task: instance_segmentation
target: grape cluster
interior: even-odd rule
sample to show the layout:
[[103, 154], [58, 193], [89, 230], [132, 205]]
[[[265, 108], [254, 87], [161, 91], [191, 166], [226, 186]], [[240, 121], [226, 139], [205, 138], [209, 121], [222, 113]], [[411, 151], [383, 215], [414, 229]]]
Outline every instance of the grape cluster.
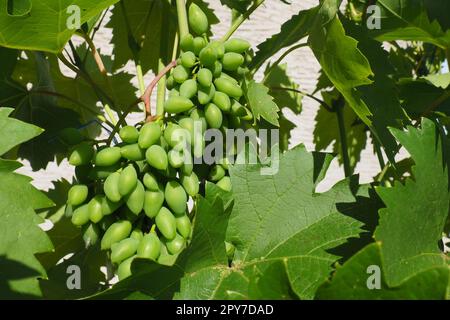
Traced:
[[[232, 39], [225, 42], [215, 41], [208, 42], [206, 34], [209, 28], [207, 18], [198, 6], [192, 4], [189, 9], [189, 24], [196, 37], [190, 34], [183, 36], [180, 42], [181, 54], [175, 67], [167, 79], [168, 97], [164, 105], [164, 111], [168, 113], [168, 117], [135, 126], [125, 126], [120, 129], [119, 135], [122, 141], [114, 146], [94, 146], [92, 142], [68, 139], [77, 143], [70, 155], [69, 162], [76, 167], [76, 184], [68, 191], [67, 212], [75, 226], [82, 226], [85, 242], [91, 245], [100, 239], [101, 250], [109, 250], [111, 262], [117, 266], [117, 273], [120, 280], [129, 276], [131, 263], [135, 257], [145, 258], [170, 265], [190, 240], [192, 228], [191, 224], [193, 212], [189, 212], [188, 204], [189, 198], [195, 199], [203, 182], [207, 179], [226, 191], [231, 191], [231, 181], [228, 175], [228, 166], [226, 160], [211, 166], [194, 163], [193, 159], [202, 157], [205, 146], [204, 133], [209, 128], [224, 130], [243, 126], [254, 117], [243, 101], [242, 81], [248, 70], [245, 65], [251, 60], [250, 45], [246, 40]], [[197, 125], [200, 127], [200, 139], [195, 139]], [[65, 135], [74, 135], [73, 131]]]

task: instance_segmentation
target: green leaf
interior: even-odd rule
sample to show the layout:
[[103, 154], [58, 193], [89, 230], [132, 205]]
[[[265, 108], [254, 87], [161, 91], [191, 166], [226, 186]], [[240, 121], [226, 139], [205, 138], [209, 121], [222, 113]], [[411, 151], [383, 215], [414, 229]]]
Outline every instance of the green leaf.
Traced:
[[[46, 277], [45, 270], [35, 257], [35, 253], [46, 252], [52, 250], [52, 243], [45, 233], [37, 226], [44, 221], [33, 210], [50, 207], [54, 204], [49, 199], [30, 184], [31, 178], [12, 172], [20, 166], [12, 161], [0, 161], [0, 231], [0, 263], [2, 271], [0, 275], [0, 290], [3, 298], [35, 298], [41, 295], [37, 277]], [[0, 111], [1, 123], [0, 128], [5, 129], [9, 128], [22, 130], [24, 134], [20, 133], [14, 138], [11, 132], [3, 133], [7, 139], [0, 140], [0, 150], [6, 150], [25, 140], [38, 135], [41, 131], [40, 129], [7, 117], [11, 110], [3, 107]]]
[[406, 132], [395, 129], [390, 130], [410, 154], [415, 163], [412, 170], [413, 178], [407, 179], [404, 185], [398, 182], [391, 188], [379, 187], [377, 192], [387, 208], [380, 210], [380, 221], [375, 233], [375, 240], [382, 242], [381, 250], [386, 280], [389, 286], [397, 286], [407, 279], [421, 271], [446, 265], [445, 257], [439, 248], [438, 244], [441, 238], [449, 208], [448, 176], [447, 169], [443, 167], [443, 156], [441, 143], [435, 125], [431, 120], [423, 119], [420, 130], [409, 126]]
[[[107, 25], [113, 32], [112, 42], [114, 58], [113, 69], [116, 70], [124, 66], [128, 61], [134, 57], [134, 53], [130, 48], [130, 40], [128, 34], [128, 29], [126, 21], [128, 21], [131, 34], [136, 42], [138, 51], [136, 57], [140, 62], [144, 73], [151, 69], [157, 74], [158, 68], [158, 59], [159, 59], [162, 45], [168, 43], [168, 47], [164, 49], [167, 54], [161, 57], [165, 61], [171, 57], [167, 56], [172, 52], [173, 39], [177, 30], [176, 15], [167, 1], [158, 1], [152, 0], [138, 1], [124, 0], [121, 4], [116, 4], [113, 9], [111, 18]], [[168, 41], [162, 41], [167, 37]], [[125, 6], [125, 12], [122, 10]]]
[[[331, 299], [338, 300], [342, 299], [357, 300], [363, 299], [368, 300], [382, 299], [385, 300], [432, 300], [445, 299], [447, 290], [449, 290], [450, 270], [448, 267], [437, 267], [416, 273], [406, 280], [401, 285], [393, 287], [389, 287], [385, 280], [385, 274], [381, 255], [382, 247], [382, 243], [374, 243], [366, 247], [351, 258], [341, 267], [338, 268], [332, 278], [319, 288], [316, 297], [318, 299]], [[368, 288], [368, 284], [372, 285], [375, 281], [370, 278], [379, 277], [380, 288]], [[373, 272], [370, 266], [378, 267], [382, 274]]]
[[0, 145], [0, 155], [2, 155], [14, 147], [39, 135], [44, 131], [40, 128], [12, 118], [7, 117], [14, 111], [10, 108], [0, 108], [0, 135], [2, 138], [2, 142]]
[[319, 10], [319, 6], [310, 9], [301, 11], [297, 14], [293, 16], [281, 26], [280, 32], [267, 39], [257, 46], [258, 49], [252, 62], [251, 67], [257, 69], [268, 59], [274, 55], [282, 49], [292, 45], [308, 35], [309, 30], [313, 24]]
[[[431, 21], [427, 10], [430, 5], [430, 1], [419, 0], [415, 1], [383, 0], [379, 0], [378, 3], [382, 9], [381, 16], [381, 29], [377, 30], [373, 32], [379, 41], [407, 40], [412, 41], [421, 41], [431, 43], [439, 47], [444, 48], [450, 47], [450, 30], [444, 30], [437, 20]], [[438, 2], [434, 1], [432, 10], [435, 14], [438, 11], [445, 12], [447, 4], [443, 1]]]
[[268, 94], [269, 90], [265, 85], [256, 82], [252, 80], [248, 85], [246, 95], [247, 100], [255, 118], [258, 120], [262, 117], [270, 123], [276, 126], [279, 126], [278, 117], [279, 119], [278, 113], [279, 109], [275, 102], [273, 101], [273, 97]]
[[430, 84], [435, 86], [439, 88], [446, 89], [450, 86], [450, 73], [445, 73], [443, 74], [432, 74], [421, 78], [425, 80]]
[[20, 1], [24, 6], [19, 7], [15, 6], [11, 15], [8, 11], [8, 6], [11, 1], [3, 0], [0, 3], [0, 45], [11, 48], [44, 51], [55, 53], [60, 53], [66, 43], [75, 32], [77, 28], [72, 28], [73, 21], [76, 17], [73, 11], [67, 10], [73, 5], [78, 7], [80, 15], [80, 25], [94, 17], [102, 11], [119, 0], [100, 0], [95, 2], [88, 0], [63, 0], [59, 1], [49, 0], [36, 0]]

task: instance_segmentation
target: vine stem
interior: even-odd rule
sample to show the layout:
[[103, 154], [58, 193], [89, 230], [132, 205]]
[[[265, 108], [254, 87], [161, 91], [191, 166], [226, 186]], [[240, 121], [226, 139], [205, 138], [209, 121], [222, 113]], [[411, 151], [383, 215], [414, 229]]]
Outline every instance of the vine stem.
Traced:
[[282, 54], [279, 59], [275, 61], [275, 63], [271, 65], [266, 73], [262, 82], [264, 83], [268, 78], [273, 71], [284, 59], [289, 54], [297, 49], [308, 46], [308, 43], [302, 43], [291, 47]]
[[173, 61], [163, 68], [158, 74], [152, 81], [146, 89], [144, 93], [141, 98], [145, 105], [146, 115], [146, 121], [150, 121], [151, 119], [151, 105], [150, 101], [151, 95], [155, 86], [158, 84], [159, 80], [165, 76], [169, 71], [177, 65], [177, 61], [173, 59]]
[[221, 41], [224, 42], [230, 38], [231, 36], [240, 26], [260, 5], [264, 3], [265, 0], [256, 0], [252, 6], [242, 15], [236, 18], [235, 19], [230, 28], [227, 32], [222, 38]]
[[341, 96], [339, 100], [335, 103], [335, 108], [337, 116], [339, 131], [341, 145], [341, 149], [343, 158], [344, 172], [346, 177], [349, 177], [351, 174], [351, 170], [350, 161], [348, 153], [347, 137], [344, 120], [343, 110], [345, 103], [342, 96]]
[[177, 13], [178, 17], [179, 31], [180, 37], [181, 39], [186, 35], [189, 33], [189, 29], [188, 22], [185, 0], [176, 0]]

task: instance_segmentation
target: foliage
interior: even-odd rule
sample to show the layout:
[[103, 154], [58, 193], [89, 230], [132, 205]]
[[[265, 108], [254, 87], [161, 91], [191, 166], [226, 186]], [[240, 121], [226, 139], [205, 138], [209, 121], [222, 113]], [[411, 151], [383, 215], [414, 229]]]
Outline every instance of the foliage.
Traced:
[[[206, 0], [187, 0], [187, 9], [193, 4], [207, 28], [195, 39], [218, 39], [216, 53], [195, 51], [192, 66], [186, 67], [180, 54], [194, 49], [185, 38], [191, 26], [181, 7], [185, 1], [163, 0], [106, 0], [98, 1], [0, 0], [0, 252], [0, 298], [63, 299], [450, 299], [450, 278], [449, 249], [442, 239], [449, 237], [450, 73], [441, 71], [450, 58], [450, 21], [447, 1], [411, 0], [380, 0], [376, 3], [381, 12], [379, 29], [367, 28], [369, 19], [378, 18], [366, 10], [371, 1], [321, 0], [317, 6], [294, 13], [275, 33], [249, 50], [245, 41], [228, 46], [229, 62], [218, 54], [220, 47], [251, 14], [264, 6], [264, 0], [221, 0], [222, 10], [228, 10], [233, 20], [227, 35], [213, 35], [208, 27], [221, 22]], [[157, 139], [161, 149], [168, 148], [168, 122], [181, 124], [193, 104], [199, 111], [216, 108], [222, 118], [206, 115], [207, 125], [221, 129], [279, 129], [280, 154], [272, 148], [271, 162], [195, 165], [199, 191], [193, 193], [193, 210], [187, 214], [194, 228], [183, 251], [155, 261], [137, 257], [130, 260], [129, 276], [112, 285], [119, 264], [111, 263], [111, 254], [94, 241], [110, 226], [104, 219], [94, 231], [74, 225], [72, 217], [79, 204], [66, 203], [72, 184], [87, 184], [90, 200], [95, 194], [103, 196], [105, 177], [92, 178], [92, 174], [109, 175], [110, 167], [99, 173], [98, 155], [105, 146], [137, 145], [138, 153], [145, 149], [137, 139], [126, 143], [123, 131], [130, 112], [139, 117], [143, 106], [148, 108], [136, 126], [142, 135], [144, 122], [161, 124], [163, 140]], [[31, 179], [16, 172], [22, 165], [18, 160], [27, 159], [34, 170], [45, 169], [48, 163], [68, 158], [81, 142], [95, 147], [97, 155], [76, 169], [74, 181], [54, 181], [54, 187], [44, 193], [31, 186]], [[198, 65], [206, 67], [210, 58], [229, 69], [217, 71], [207, 87], [190, 82], [209, 104], [208, 92], [225, 71], [228, 77], [221, 89], [235, 106], [203, 107], [200, 96], [164, 103], [181, 92], [180, 82], [201, 78]], [[304, 145], [292, 147], [289, 142], [294, 125], [283, 111], [301, 115], [303, 99], [314, 99], [319, 107], [313, 133], [316, 152], [307, 151]], [[307, 93], [296, 81], [292, 66], [283, 62], [284, 57], [300, 47], [308, 47], [322, 68], [315, 90]], [[357, 173], [362, 151], [368, 148], [379, 158], [380, 170], [370, 183], [360, 184]], [[325, 192], [317, 192], [335, 155], [346, 177]], [[118, 214], [144, 232], [162, 232], [146, 217], [134, 218], [122, 208]], [[144, 75], [160, 73], [155, 114], [148, 96], [156, 82], [145, 89]], [[80, 290], [69, 290], [67, 266], [78, 265], [82, 274]], [[112, 33], [109, 53], [95, 49], [97, 33], [101, 27]], [[69, 4], [80, 7], [79, 28], [71, 28], [66, 19], [72, 19]], [[160, 169], [156, 175], [159, 183], [184, 177]], [[144, 160], [121, 161], [120, 168], [131, 163], [143, 173], [149, 171]], [[54, 225], [45, 233], [39, 226], [45, 218]], [[253, 148], [245, 148], [236, 158], [253, 155]], [[408, 158], [399, 160], [399, 150], [406, 150]], [[278, 170], [266, 176], [269, 163]], [[165, 115], [163, 108], [176, 110], [175, 115]], [[176, 63], [179, 68], [164, 76]], [[262, 74], [264, 79], [256, 81], [255, 74]], [[288, 9], [289, 1], [281, 0]]]

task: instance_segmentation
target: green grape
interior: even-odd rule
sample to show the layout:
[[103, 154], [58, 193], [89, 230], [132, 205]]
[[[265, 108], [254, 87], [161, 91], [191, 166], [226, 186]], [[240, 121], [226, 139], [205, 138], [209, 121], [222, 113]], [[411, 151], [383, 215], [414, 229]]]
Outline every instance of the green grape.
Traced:
[[156, 191], [147, 191], [145, 192], [144, 205], [144, 211], [146, 215], [150, 218], [152, 218], [156, 217], [156, 216], [160, 210], [164, 202], [164, 192], [160, 190]]
[[180, 88], [179, 92], [180, 96], [190, 99], [196, 95], [198, 89], [197, 86], [197, 82], [193, 79], [188, 79], [190, 80], [186, 80], [180, 87]]
[[223, 71], [220, 78], [223, 78], [230, 81], [231, 82], [236, 85], [239, 85], [239, 83], [236, 79], [224, 72]]
[[236, 71], [244, 62], [244, 57], [240, 54], [232, 52], [228, 52], [230, 53], [225, 53], [225, 54], [222, 60], [223, 68], [224, 70], [231, 71]]
[[166, 86], [168, 90], [172, 90], [175, 86], [176, 85], [175, 81], [173, 77], [173, 75], [169, 75], [167, 78], [166, 82]]
[[190, 34], [186, 34], [182, 36], [180, 40], [180, 48], [185, 52], [189, 51], [193, 51], [194, 47], [194, 37]]
[[197, 74], [197, 80], [198, 82], [201, 86], [206, 88], [211, 86], [212, 84], [213, 79], [213, 75], [211, 71], [210, 70], [206, 68], [203, 68], [199, 70]]
[[222, 126], [223, 118], [221, 110], [214, 104], [213, 103], [209, 103], [205, 108], [205, 117], [209, 127], [214, 128], [220, 128]]
[[223, 73], [222, 76], [214, 81], [215, 86], [216, 86], [218, 91], [222, 92], [233, 98], [238, 99], [243, 95], [243, 92], [240, 86], [227, 79], [223, 77]]
[[106, 166], [111, 166], [117, 163], [121, 158], [121, 148], [119, 147], [108, 147], [98, 151], [98, 152], [95, 157], [95, 163], [97, 166], [108, 167]]
[[94, 223], [98, 223], [103, 217], [102, 208], [103, 197], [101, 195], [97, 195], [93, 198], [92, 198], [88, 204], [89, 216], [90, 220]]
[[94, 154], [94, 150], [91, 144], [87, 143], [88, 142], [83, 142], [76, 146], [72, 152], [69, 158], [69, 163], [74, 166], [79, 166], [88, 164], [91, 160]]
[[181, 63], [185, 68], [189, 69], [193, 67], [195, 65], [196, 61], [196, 57], [194, 53], [190, 51], [189, 51], [182, 53], [181, 56], [180, 55]]
[[187, 80], [189, 77], [190, 72], [189, 69], [181, 65], [177, 65], [173, 70], [172, 75], [175, 81], [175, 82], [180, 84]]
[[126, 238], [128, 239], [121, 240], [120, 242], [116, 243], [111, 246], [111, 262], [117, 264], [128, 258], [132, 256], [136, 253], [139, 242], [135, 239], [131, 238]]
[[126, 204], [130, 211], [136, 215], [137, 215], [142, 211], [144, 204], [145, 189], [141, 182], [138, 180], [136, 185], [134, 189], [126, 198]]
[[161, 233], [166, 239], [171, 240], [175, 238], [176, 234], [176, 221], [174, 215], [167, 208], [163, 207], [162, 207], [158, 213], [155, 219], [155, 222], [158, 229]]
[[188, 13], [188, 17], [189, 25], [190, 29], [194, 31], [197, 35], [201, 35], [207, 32], [209, 27], [209, 25], [208, 20], [206, 14], [202, 11], [200, 7], [194, 3], [192, 3], [189, 7]]
[[119, 242], [124, 239], [128, 237], [131, 231], [132, 227], [131, 223], [130, 222], [126, 220], [122, 220], [114, 223], [107, 229], [102, 239], [101, 244], [101, 249], [103, 250], [110, 249], [113, 244]]
[[178, 217], [176, 218], [176, 222], [177, 230], [180, 235], [186, 239], [190, 237], [192, 226], [191, 222], [188, 216], [186, 215], [182, 215], [184, 216]]
[[230, 177], [226, 176], [224, 177], [216, 183], [217, 186], [226, 191], [230, 192], [232, 190], [232, 186]]
[[145, 150], [141, 148], [140, 147], [138, 143], [133, 143], [135, 144], [126, 145], [122, 147], [121, 148], [121, 154], [123, 158], [133, 161], [137, 161], [145, 159]]
[[186, 175], [182, 175], [180, 181], [186, 192], [189, 196], [193, 197], [198, 194], [199, 190], [199, 180], [197, 176], [194, 172], [189, 173], [191, 174]]
[[74, 210], [71, 219], [72, 223], [76, 226], [81, 226], [89, 222], [90, 217], [89, 206], [88, 204], [85, 204]]
[[67, 203], [73, 206], [77, 206], [82, 204], [86, 201], [88, 194], [88, 190], [87, 186], [83, 185], [79, 184], [81, 185], [76, 185], [72, 186], [68, 192], [68, 199]]
[[225, 175], [225, 169], [220, 165], [214, 165], [210, 172], [209, 179], [211, 181], [218, 181], [222, 179]]
[[223, 68], [222, 63], [218, 61], [216, 61], [213, 68], [211, 68], [211, 70], [213, 74], [214, 78], [217, 78], [221, 76]]
[[137, 249], [137, 255], [139, 258], [143, 258], [153, 260], [157, 260], [160, 254], [161, 250], [161, 243], [158, 237], [155, 232], [151, 232], [148, 234], [146, 234], [140, 242]]
[[203, 111], [197, 108], [193, 110], [192, 111], [190, 114], [190, 119], [191, 117], [194, 121], [200, 121], [201, 123], [201, 125], [202, 133], [206, 131], [207, 127], [207, 124], [205, 116]]
[[213, 67], [218, 58], [216, 50], [212, 47], [211, 46], [207, 46], [201, 50], [199, 54], [199, 59], [201, 64], [207, 67]]
[[220, 41], [215, 40], [217, 41], [212, 41], [209, 43], [209, 47], [210, 46], [216, 50], [217, 57], [218, 59], [222, 59], [224, 55], [225, 51], [225, 49], [224, 44]]
[[227, 94], [224, 93], [219, 91], [216, 91], [216, 92], [213, 99], [213, 103], [223, 111], [225, 112], [229, 112], [231, 108], [231, 101]]
[[103, 216], [107, 216], [115, 212], [122, 204], [119, 200], [119, 202], [114, 202], [110, 200], [106, 197], [102, 197], [102, 202], [101, 206], [102, 210], [102, 214]]
[[78, 129], [74, 128], [65, 128], [59, 132], [59, 138], [65, 143], [69, 145], [75, 145], [80, 143], [85, 139], [84, 137]]
[[127, 126], [129, 125], [122, 127], [119, 132], [119, 135], [123, 142], [131, 144], [131, 143], [135, 143], [138, 141], [139, 133], [137, 129], [133, 126]]
[[119, 280], [120, 281], [121, 281], [127, 278], [132, 275], [131, 270], [131, 265], [136, 256], [133, 256], [125, 260], [118, 266], [117, 273]]
[[103, 186], [104, 192], [107, 198], [114, 202], [116, 202], [120, 201], [122, 196], [119, 191], [119, 183], [121, 174], [117, 172], [114, 172], [107, 177]]
[[168, 251], [167, 247], [166, 247], [165, 243], [161, 242], [161, 252], [157, 262], [162, 265], [171, 266], [176, 262], [178, 255], [171, 255]]
[[164, 110], [169, 113], [179, 113], [184, 112], [189, 110], [194, 106], [193, 102], [189, 99], [185, 97], [181, 96], [170, 96], [166, 101], [164, 105]]
[[202, 38], [204, 37], [195, 37], [193, 41], [193, 50], [194, 54], [198, 56], [200, 52], [207, 44], [205, 39]]
[[96, 244], [99, 238], [100, 234], [100, 230], [98, 226], [95, 224], [91, 223], [82, 227], [82, 236], [86, 247], [92, 246]]
[[134, 239], [140, 242], [143, 238], [144, 237], [143, 232], [138, 228], [136, 228], [131, 232], [130, 237], [130, 238]]
[[197, 97], [200, 104], [205, 105], [209, 103], [213, 98], [215, 94], [216, 91], [214, 85], [209, 85], [211, 86], [207, 88], [205, 87], [200, 87], [198, 91], [198, 95]]
[[173, 254], [177, 254], [181, 252], [185, 245], [185, 239], [181, 236], [178, 234], [176, 234], [175, 238], [171, 240], [170, 240], [165, 243], [169, 253]]
[[250, 70], [246, 67], [239, 67], [237, 70], [237, 74], [241, 76], [242, 77], [244, 77]]
[[160, 125], [156, 122], [148, 122], [141, 128], [138, 140], [139, 147], [143, 149], [146, 149], [155, 144], [158, 142], [161, 136], [161, 130]]
[[144, 174], [143, 181], [144, 184], [147, 189], [152, 191], [156, 191], [160, 190], [159, 185], [157, 179], [152, 173], [149, 172]]
[[194, 137], [195, 124], [194, 120], [190, 117], [182, 117], [178, 122], [180, 127], [186, 130], [187, 141], [190, 145]]
[[245, 40], [236, 38], [234, 38], [226, 41], [224, 45], [225, 49], [225, 53], [226, 52], [243, 53], [247, 51], [250, 47], [251, 46], [249, 42]]
[[166, 202], [171, 210], [177, 215], [184, 214], [186, 210], [187, 198], [186, 192], [182, 186], [176, 181], [170, 181], [166, 183], [165, 192], [165, 198]]
[[169, 151], [168, 155], [168, 159], [170, 166], [172, 166], [174, 168], [179, 168], [183, 165], [184, 161], [184, 155], [180, 151], [172, 149], [172, 150]]
[[132, 192], [135, 188], [138, 180], [137, 177], [137, 173], [133, 165], [129, 164], [126, 168], [124, 168], [120, 174], [119, 181], [119, 191], [122, 196], [125, 196]]
[[160, 146], [158, 145], [152, 145], [146, 152], [146, 159], [150, 166], [151, 166], [159, 170], [166, 170], [168, 166], [168, 160], [166, 151]]

